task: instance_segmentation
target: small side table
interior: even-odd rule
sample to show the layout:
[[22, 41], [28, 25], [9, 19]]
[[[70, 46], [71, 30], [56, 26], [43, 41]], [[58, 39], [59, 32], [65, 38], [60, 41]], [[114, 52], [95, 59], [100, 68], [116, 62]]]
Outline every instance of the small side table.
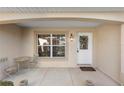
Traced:
[[20, 64], [25, 63], [26, 63], [31, 60], [29, 59], [32, 57], [23, 56], [25, 57], [21, 57], [15, 58], [16, 65], [17, 63], [18, 70], [18, 72], [20, 68]]

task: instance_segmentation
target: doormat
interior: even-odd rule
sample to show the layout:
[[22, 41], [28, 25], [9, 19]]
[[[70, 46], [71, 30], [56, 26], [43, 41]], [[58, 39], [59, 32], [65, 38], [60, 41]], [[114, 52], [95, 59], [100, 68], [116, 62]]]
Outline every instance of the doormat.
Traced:
[[92, 67], [81, 67], [79, 68], [83, 71], [97, 71]]

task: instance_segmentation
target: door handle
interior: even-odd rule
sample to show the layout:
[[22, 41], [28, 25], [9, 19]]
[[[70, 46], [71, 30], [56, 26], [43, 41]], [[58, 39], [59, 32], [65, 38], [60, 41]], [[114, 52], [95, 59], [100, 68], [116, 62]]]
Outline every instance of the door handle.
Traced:
[[77, 48], [77, 53], [79, 53], [79, 50]]

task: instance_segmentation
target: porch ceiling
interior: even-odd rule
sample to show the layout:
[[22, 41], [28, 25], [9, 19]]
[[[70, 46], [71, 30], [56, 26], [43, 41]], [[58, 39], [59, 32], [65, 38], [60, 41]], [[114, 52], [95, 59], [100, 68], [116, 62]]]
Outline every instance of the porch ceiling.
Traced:
[[85, 12], [124, 12], [124, 7], [116, 8], [118, 7], [98, 7], [100, 8], [96, 7], [6, 7], [2, 8], [1, 6], [0, 11], [0, 13], [17, 13], [21, 14], [28, 13], [75, 13], [80, 12], [78, 13]]
[[46, 28], [50, 28], [48, 27], [52, 28], [50, 27], [55, 28], [64, 28], [62, 27], [66, 28], [70, 28], [68, 27], [72, 28], [76, 27], [74, 28], [80, 27], [78, 28], [85, 27], [96, 27], [103, 23], [103, 21], [91, 21], [93, 20], [89, 21], [85, 21], [73, 20], [66, 20], [62, 19], [64, 20], [48, 20], [34, 21], [30, 21], [19, 23], [16, 24], [19, 26], [24, 27], [35, 28], [36, 27], [41, 28], [39, 27]]
[[115, 21], [124, 22], [124, 8], [122, 7], [118, 8], [110, 7], [112, 8], [98, 7], [100, 8], [94, 7], [95, 8], [89, 7], [80, 7], [76, 8], [72, 7], [69, 8], [65, 7], [5, 7], [7, 8], [3, 7], [5, 8], [0, 8], [0, 24], [17, 23], [21, 23], [19, 22], [26, 21], [43, 19], [47, 18], [46, 19], [65, 18], [71, 18], [76, 19], [74, 18], [81, 19], [97, 19], [104, 20]]

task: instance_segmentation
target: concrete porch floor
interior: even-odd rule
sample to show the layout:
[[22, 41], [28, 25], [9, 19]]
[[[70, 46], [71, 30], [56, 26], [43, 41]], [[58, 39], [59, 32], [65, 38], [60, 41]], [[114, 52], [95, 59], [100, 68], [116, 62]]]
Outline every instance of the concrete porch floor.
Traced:
[[15, 85], [18, 85], [21, 80], [26, 79], [28, 80], [29, 84], [29, 86], [81, 86], [85, 85], [86, 80], [90, 80], [97, 86], [117, 86], [118, 84], [116, 83], [110, 78], [101, 72], [97, 70], [97, 71], [88, 72], [86, 71], [82, 71], [78, 68], [38, 68], [34, 69], [25, 69], [21, 70], [10, 78], [11, 77], [5, 78], [5, 80], [9, 80], [13, 81]]

